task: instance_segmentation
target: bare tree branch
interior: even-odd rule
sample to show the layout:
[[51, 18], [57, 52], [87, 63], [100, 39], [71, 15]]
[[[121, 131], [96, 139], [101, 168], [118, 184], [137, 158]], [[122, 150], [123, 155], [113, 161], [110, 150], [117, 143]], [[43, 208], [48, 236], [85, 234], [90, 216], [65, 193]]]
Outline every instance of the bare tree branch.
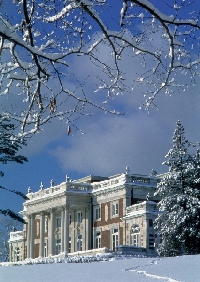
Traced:
[[[147, 98], [141, 103], [147, 110], [156, 105], [156, 98], [160, 93], [171, 94], [176, 90], [181, 91], [187, 87], [179, 82], [179, 76], [189, 71], [191, 75], [191, 87], [195, 82], [195, 78], [199, 77], [198, 66], [200, 61], [198, 39], [200, 35], [199, 15], [195, 5], [198, 4], [197, 0], [189, 3], [181, 0], [175, 1], [133, 0], [115, 1], [105, 0], [101, 1], [93, 0], [57, 0], [53, 2], [48, 0], [21, 0], [12, 5], [12, 15], [5, 4], [0, 17], [0, 51], [1, 55], [0, 66], [1, 73], [0, 82], [0, 96], [9, 95], [10, 102], [8, 105], [2, 104], [2, 110], [10, 115], [21, 127], [20, 137], [29, 136], [37, 132], [47, 122], [56, 117], [70, 122], [76, 127], [74, 121], [81, 116], [91, 114], [88, 110], [91, 106], [105, 112], [120, 114], [118, 109], [111, 110], [108, 100], [116, 96], [120, 93], [132, 93], [131, 89], [135, 89]], [[84, 60], [85, 64], [92, 65], [92, 71], [90, 75], [92, 83], [90, 93], [83, 87], [73, 89], [71, 80], [76, 76], [80, 85], [84, 78], [86, 66], [79, 66], [83, 69], [82, 74], [77, 63]], [[128, 64], [132, 66], [131, 74], [127, 72], [122, 60], [128, 57]], [[97, 101], [94, 93], [101, 93], [102, 97], [101, 102]], [[21, 103], [21, 107], [15, 107], [15, 100]]]

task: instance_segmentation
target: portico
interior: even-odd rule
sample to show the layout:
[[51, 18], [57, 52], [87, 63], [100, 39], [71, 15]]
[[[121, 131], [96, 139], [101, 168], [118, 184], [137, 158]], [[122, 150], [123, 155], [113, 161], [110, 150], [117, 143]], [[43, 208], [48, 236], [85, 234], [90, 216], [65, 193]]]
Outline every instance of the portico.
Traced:
[[[33, 193], [29, 187], [27, 197], [30, 199], [25, 201], [23, 210], [21, 213], [27, 223], [24, 227], [24, 239], [25, 245], [24, 258], [30, 258], [45, 257], [69, 253], [85, 251], [93, 249], [104, 248], [116, 250], [119, 245], [132, 245], [139, 249], [139, 245], [146, 250], [148, 248], [153, 251], [153, 229], [149, 225], [153, 217], [146, 223], [147, 219], [138, 215], [138, 210], [136, 210], [136, 217], [127, 218], [128, 214], [133, 213], [133, 210], [145, 206], [140, 204], [149, 198], [155, 201], [159, 201], [154, 195], [158, 179], [154, 176], [136, 175], [130, 174], [130, 170], [126, 169], [126, 173], [119, 174], [108, 178], [97, 176], [90, 176], [71, 182], [67, 176], [65, 182], [55, 186], [52, 180], [49, 188], [44, 189], [43, 184], [40, 185], [40, 190]], [[151, 231], [149, 236], [147, 229]]]
[[[31, 199], [24, 203], [24, 209], [22, 213], [27, 223], [26, 227], [27, 249], [27, 258], [44, 257], [44, 255], [54, 255], [60, 252], [66, 252], [73, 251], [77, 251], [77, 247], [81, 250], [85, 250], [89, 248], [91, 239], [88, 237], [88, 233], [91, 228], [89, 224], [91, 225], [90, 212], [90, 198], [86, 192], [91, 188], [90, 185], [85, 185], [81, 186], [74, 183], [65, 182], [60, 184], [59, 186], [52, 186], [46, 189], [41, 189], [36, 193], [32, 193], [29, 188], [28, 198]], [[79, 218], [79, 222], [77, 222], [77, 217], [81, 212], [81, 218]], [[78, 239], [81, 243], [78, 247]]]

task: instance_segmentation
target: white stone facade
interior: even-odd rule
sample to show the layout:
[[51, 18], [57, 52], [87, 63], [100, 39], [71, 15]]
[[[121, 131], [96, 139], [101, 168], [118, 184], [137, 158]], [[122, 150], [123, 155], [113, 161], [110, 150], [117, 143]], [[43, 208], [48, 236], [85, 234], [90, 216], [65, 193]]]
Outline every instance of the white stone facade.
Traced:
[[[68, 253], [81, 252], [94, 249], [100, 249], [105, 248], [113, 250], [117, 250], [119, 246], [124, 245], [133, 246], [138, 250], [141, 248], [148, 252], [154, 252], [155, 236], [153, 229], [149, 225], [156, 215], [156, 202], [160, 199], [153, 196], [156, 189], [158, 178], [142, 175], [130, 174], [128, 168], [125, 173], [109, 177], [90, 176], [74, 181], [69, 182], [68, 176], [65, 182], [55, 186], [52, 180], [51, 187], [44, 189], [42, 184], [39, 191], [33, 193], [29, 188], [28, 199], [24, 204], [24, 208], [22, 214], [27, 223], [24, 227], [23, 236], [23, 255], [20, 255], [20, 259], [52, 256], [61, 253]], [[14, 261], [13, 250], [18, 241], [13, 242], [10, 238], [10, 245], [14, 246], [11, 251], [9, 260]], [[154, 238], [150, 238], [149, 235], [154, 234]], [[133, 233], [138, 231], [137, 236]]]
[[9, 260], [12, 261], [19, 261], [24, 260], [25, 256], [26, 243], [25, 240], [24, 231], [16, 231], [14, 232], [10, 232], [10, 238], [8, 242], [9, 242], [10, 257]]

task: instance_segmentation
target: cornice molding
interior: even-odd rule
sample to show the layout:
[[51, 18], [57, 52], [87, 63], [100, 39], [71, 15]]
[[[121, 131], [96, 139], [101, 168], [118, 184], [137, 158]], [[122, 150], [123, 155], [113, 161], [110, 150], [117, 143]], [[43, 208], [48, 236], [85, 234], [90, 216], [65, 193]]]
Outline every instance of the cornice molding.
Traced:
[[55, 193], [54, 195], [54, 193], [50, 195], [44, 197], [40, 197], [26, 201], [24, 204], [24, 206], [29, 206], [34, 204], [37, 203], [45, 202], [49, 201], [53, 201], [57, 199], [62, 198], [62, 197], [67, 195], [65, 195], [66, 193], [66, 191], [62, 191], [59, 193]]
[[125, 189], [125, 186], [123, 185], [121, 185], [117, 187], [113, 187], [112, 189], [108, 189], [108, 187], [106, 190], [96, 191], [93, 193], [93, 195], [98, 196], [107, 196], [107, 195], [115, 193], [121, 191]]

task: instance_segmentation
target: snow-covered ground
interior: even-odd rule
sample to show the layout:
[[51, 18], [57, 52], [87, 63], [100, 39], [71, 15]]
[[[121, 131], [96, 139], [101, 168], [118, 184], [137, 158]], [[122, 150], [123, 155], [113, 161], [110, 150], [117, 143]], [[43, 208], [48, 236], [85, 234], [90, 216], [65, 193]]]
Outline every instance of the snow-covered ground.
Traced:
[[81, 282], [92, 281], [99, 282], [110, 281], [108, 282], [129, 281], [145, 281], [152, 282], [150, 281], [169, 282], [200, 282], [200, 255], [195, 255], [193, 256], [186, 256], [170, 258], [126, 258], [121, 257], [117, 258], [112, 258], [108, 261], [95, 262], [89, 263], [64, 263], [44, 264], [20, 266], [0, 266], [0, 282], [53, 282], [57, 281], [62, 282]]

